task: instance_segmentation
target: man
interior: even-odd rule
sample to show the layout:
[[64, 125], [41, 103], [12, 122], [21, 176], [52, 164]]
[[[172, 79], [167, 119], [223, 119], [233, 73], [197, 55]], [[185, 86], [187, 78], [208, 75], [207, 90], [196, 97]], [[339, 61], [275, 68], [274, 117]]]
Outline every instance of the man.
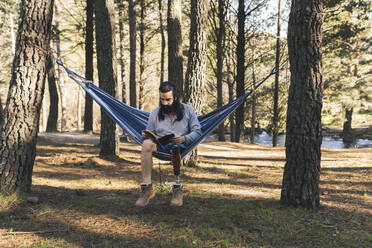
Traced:
[[[159, 136], [163, 136], [173, 133], [175, 136], [171, 139], [171, 143], [167, 145], [164, 152], [172, 152], [172, 160], [173, 166], [179, 168], [181, 160], [180, 151], [186, 145], [192, 143], [195, 139], [201, 135], [201, 127], [196, 115], [195, 110], [189, 105], [180, 102], [178, 96], [175, 83], [170, 82], [162, 82], [159, 87], [160, 107], [154, 110], [150, 115], [148, 122], [147, 129]], [[155, 195], [152, 186], [151, 174], [152, 168], [152, 152], [160, 149], [151, 139], [150, 140], [148, 135], [143, 132], [142, 133], [144, 140], [142, 145], [141, 162], [141, 173], [142, 177], [141, 190], [141, 195], [137, 201], [136, 206], [145, 207]], [[183, 202], [182, 185], [177, 183], [173, 185], [172, 198], [170, 204], [172, 206], [182, 206]]]

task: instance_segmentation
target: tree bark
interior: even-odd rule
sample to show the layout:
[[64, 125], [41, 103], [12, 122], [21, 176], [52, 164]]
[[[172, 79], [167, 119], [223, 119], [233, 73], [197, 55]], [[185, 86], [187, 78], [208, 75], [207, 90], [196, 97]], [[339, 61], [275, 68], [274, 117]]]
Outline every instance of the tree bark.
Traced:
[[[114, 4], [114, 0], [95, 0], [95, 14], [97, 58], [97, 63], [100, 88], [107, 92], [109, 94], [118, 99], [117, 82], [115, 68], [116, 70], [115, 35]], [[101, 122], [100, 145], [100, 155], [113, 155], [115, 156], [119, 154], [119, 142], [118, 129], [116, 124], [101, 108]]]
[[[231, 32], [230, 29], [227, 35], [228, 42], [227, 47], [227, 61], [226, 65], [227, 73], [227, 81], [228, 87], [229, 101], [227, 102], [230, 102], [234, 100], [234, 83], [235, 85], [234, 77], [235, 79], [234, 72], [235, 71], [232, 67], [233, 63], [233, 57], [232, 38]], [[235, 114], [230, 114], [229, 118], [230, 126], [230, 140], [231, 142], [235, 142], [235, 132], [236, 134], [235, 127], [235, 117], [234, 119]], [[229, 13], [229, 23], [231, 23], [231, 13]]]
[[[67, 113], [66, 101], [64, 91], [64, 81], [63, 74], [60, 67], [58, 65], [57, 70], [58, 80], [58, 84], [57, 84], [60, 96], [61, 116], [60, 121], [61, 119], [61, 130], [63, 133], [66, 129], [66, 118], [67, 116], [66, 111]], [[55, 6], [55, 15], [54, 13], [55, 20], [56, 40], [57, 56], [59, 57], [61, 56], [60, 41], [59, 19], [59, 14], [57, 3]]]
[[136, 79], [136, 44], [137, 30], [136, 17], [135, 2], [132, 0], [128, 0], [129, 4], [128, 12], [129, 18], [130, 40], [130, 80], [129, 86], [130, 100], [130, 104], [133, 108], [137, 106], [137, 100]]
[[292, 2], [288, 28], [288, 46], [291, 76], [291, 80], [289, 92], [288, 103], [286, 133], [286, 162], [284, 171], [281, 195], [281, 202], [288, 205], [301, 206], [308, 208], [314, 208], [318, 207], [320, 203], [319, 196], [319, 184], [322, 136], [321, 129], [322, 89], [323, 85], [322, 72], [322, 53], [321, 44], [323, 17], [323, 7], [320, 0], [296, 0]]
[[[94, 10], [94, 0], [87, 0], [86, 13], [86, 26], [85, 49], [85, 78], [93, 82], [93, 75], [94, 71], [93, 64], [93, 57], [94, 51], [93, 47], [94, 35], [94, 26], [93, 22], [94, 22], [93, 16]], [[85, 98], [84, 121], [84, 132], [89, 133], [93, 133], [93, 101], [89, 94], [85, 94]]]
[[54, 62], [52, 57], [48, 55], [47, 75], [48, 79], [49, 91], [50, 101], [49, 112], [46, 130], [48, 132], [55, 132], [57, 131], [58, 111], [59, 99], [56, 85], [55, 74]]
[[47, 54], [45, 51], [49, 49], [49, 45], [53, 12], [53, 0], [31, 0], [27, 1], [23, 0], [21, 6], [20, 23], [18, 29], [18, 34], [15, 55], [12, 68], [12, 77], [10, 83], [4, 116], [4, 120], [0, 128], [0, 192], [8, 194], [15, 192], [16, 190], [29, 191], [32, 183], [32, 174], [36, 152], [36, 143], [39, 124], [40, 112], [45, 84], [47, 60]]
[[[225, 49], [225, 31], [226, 7], [226, 1], [224, 0], [218, 0], [218, 15], [219, 25], [217, 31], [216, 29], [217, 35], [217, 41], [216, 39], [217, 51], [217, 108], [221, 107], [223, 104], [223, 93], [222, 89], [223, 75], [223, 69]], [[222, 122], [218, 127], [218, 140], [221, 141], [225, 141], [225, 135], [224, 122]]]
[[120, 39], [119, 44], [120, 55], [119, 59], [120, 63], [120, 71], [122, 87], [122, 101], [123, 103], [127, 103], [127, 91], [125, 79], [125, 42], [124, 38], [125, 34], [124, 29], [124, 5], [122, 1], [120, 1], [118, 6], [119, 16], [119, 37]]
[[2, 125], [3, 115], [3, 109], [1, 97], [0, 95], [0, 127]]
[[183, 81], [183, 58], [182, 51], [183, 47], [182, 42], [182, 10], [181, 12], [182, 4], [182, 0], [168, 0], [168, 15], [167, 19], [168, 29], [168, 80], [173, 82], [177, 85], [179, 96], [182, 101], [184, 88]]
[[252, 62], [252, 78], [253, 84], [252, 89], [253, 91], [251, 95], [252, 100], [251, 113], [251, 121], [250, 140], [250, 144], [254, 144], [255, 142], [254, 138], [255, 136], [255, 132], [256, 114], [256, 97], [255, 88], [256, 84], [255, 67], [255, 60], [254, 56], [255, 52], [255, 45], [253, 40]]
[[276, 48], [276, 59], [275, 64], [276, 72], [275, 77], [274, 96], [273, 125], [273, 138], [272, 143], [273, 147], [277, 147], [278, 129], [279, 114], [278, 105], [279, 85], [279, 71], [280, 51], [280, 28], [281, 8], [281, 0], [278, 0], [278, 12], [277, 27]]
[[[245, 73], [245, 16], [245, 7], [244, 0], [239, 0], [238, 13], [238, 26], [237, 47], [236, 51], [237, 61], [237, 71], [236, 80], [237, 84], [236, 91], [236, 97], [240, 97], [244, 94], [244, 90], [245, 84], [244, 85]], [[243, 131], [244, 125], [244, 101], [237, 109], [235, 114], [236, 118], [235, 117], [236, 122], [235, 131], [235, 142], [241, 142], [241, 135]]]
[[145, 47], [145, 40], [144, 42], [145, 36], [145, 25], [144, 21], [145, 9], [145, 4], [144, 0], [140, 0], [140, 5], [141, 9], [140, 14], [140, 27], [139, 25], [140, 33], [140, 63], [139, 67], [140, 71], [139, 80], [139, 91], [138, 108], [141, 109], [143, 108], [144, 98], [144, 89], [145, 81], [144, 77], [145, 63], [144, 59]]
[[162, 0], [158, 0], [159, 14], [160, 27], [161, 37], [161, 63], [160, 78], [160, 82], [163, 82], [164, 80], [164, 74], [165, 68], [164, 70], [165, 62], [165, 37], [163, 21], [162, 10]]
[[[185, 102], [193, 106], [197, 113], [201, 113], [202, 103], [201, 99], [202, 99], [205, 75], [205, 71], [207, 55], [206, 53], [208, 22], [208, 0], [191, 0], [191, 14], [190, 37], [190, 47], [188, 57], [188, 64], [186, 72], [185, 87]], [[195, 149], [184, 161], [186, 165], [192, 165], [196, 163], [197, 159], [197, 150]]]

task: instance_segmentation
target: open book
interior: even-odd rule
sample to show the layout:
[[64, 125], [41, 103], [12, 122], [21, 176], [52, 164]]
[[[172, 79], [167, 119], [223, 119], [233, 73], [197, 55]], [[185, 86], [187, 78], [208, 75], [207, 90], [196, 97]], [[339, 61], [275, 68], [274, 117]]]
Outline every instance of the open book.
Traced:
[[142, 131], [147, 134], [151, 140], [162, 147], [171, 142], [171, 137], [172, 139], [175, 135], [174, 134], [170, 134], [163, 136], [159, 136], [152, 132], [152, 131], [146, 129]]

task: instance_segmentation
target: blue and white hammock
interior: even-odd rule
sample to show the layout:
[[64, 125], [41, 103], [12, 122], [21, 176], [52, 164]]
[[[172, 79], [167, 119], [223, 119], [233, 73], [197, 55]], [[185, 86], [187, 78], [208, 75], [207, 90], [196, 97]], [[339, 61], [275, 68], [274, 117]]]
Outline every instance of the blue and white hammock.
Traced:
[[[142, 130], [146, 129], [147, 124], [150, 113], [145, 111], [140, 110], [130, 106], [118, 100], [92, 83], [91, 81], [87, 80], [69, 69], [63, 64], [61, 60], [57, 60], [57, 64], [63, 67], [69, 76], [85, 90], [106, 112], [125, 132], [139, 144], [141, 145], [143, 141], [142, 134]], [[196, 147], [214, 128], [220, 124], [237, 108], [238, 108], [251, 93], [260, 86], [272, 75], [276, 73], [273, 69], [270, 74], [254, 87], [254, 89], [223, 106], [209, 113], [197, 117], [201, 125], [202, 135], [196, 139], [193, 143], [189, 144], [186, 149], [182, 150], [181, 156], [184, 157]], [[153, 155], [162, 160], [171, 160], [171, 154], [162, 152], [154, 152]]]

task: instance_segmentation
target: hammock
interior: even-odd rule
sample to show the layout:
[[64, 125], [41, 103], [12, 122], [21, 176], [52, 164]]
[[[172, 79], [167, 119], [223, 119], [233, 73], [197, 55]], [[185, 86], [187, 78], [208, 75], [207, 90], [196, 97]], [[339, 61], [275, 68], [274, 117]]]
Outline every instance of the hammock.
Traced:
[[[147, 123], [150, 113], [145, 111], [140, 110], [123, 103], [96, 86], [91, 81], [87, 80], [69, 69], [63, 64], [61, 60], [57, 60], [57, 64], [63, 67], [69, 76], [85, 90], [106, 112], [125, 132], [139, 144], [141, 145], [143, 141], [142, 134], [142, 130], [146, 129]], [[277, 72], [273, 69], [270, 74], [254, 87], [254, 89], [223, 106], [207, 114], [197, 116], [201, 126], [202, 135], [195, 140], [184, 149], [181, 153], [182, 159], [190, 152], [217, 126], [223, 122], [234, 110], [240, 106], [248, 96], [272, 75]], [[170, 161], [171, 159], [171, 154], [157, 151], [152, 154], [159, 159]]]

